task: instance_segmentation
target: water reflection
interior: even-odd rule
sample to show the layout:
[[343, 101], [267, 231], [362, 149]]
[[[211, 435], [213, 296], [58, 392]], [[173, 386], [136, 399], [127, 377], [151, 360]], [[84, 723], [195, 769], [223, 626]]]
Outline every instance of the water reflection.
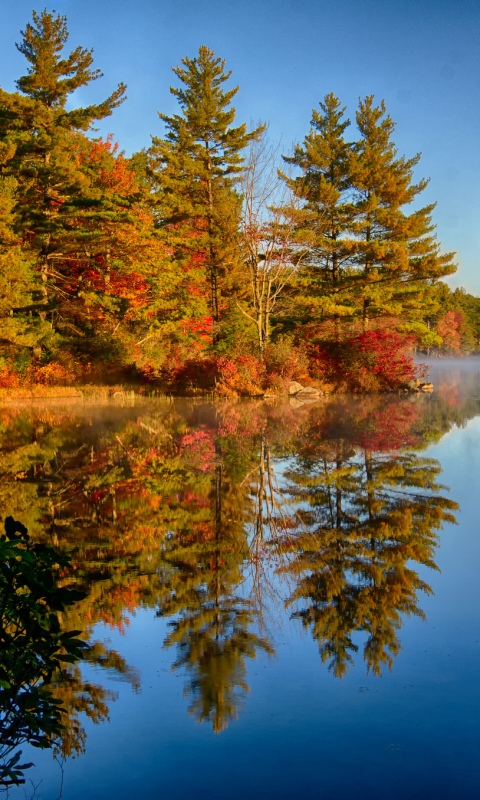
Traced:
[[389, 453], [351, 446], [342, 439], [333, 444], [329, 441], [315, 456], [297, 457], [295, 467], [287, 472], [290, 493], [302, 499], [309, 509], [304, 515], [304, 530], [290, 536], [294, 558], [291, 567], [295, 573], [296, 585], [287, 605], [297, 602], [302, 608], [295, 613], [318, 641], [322, 662], [328, 662], [336, 677], [343, 677], [353, 660], [351, 654], [359, 650], [352, 638], [354, 633], [365, 632], [364, 657], [368, 670], [380, 676], [383, 666], [391, 667], [401, 647], [398, 632], [403, 623], [402, 616], [424, 615], [418, 604], [420, 592], [430, 593], [430, 586], [418, 576], [414, 566], [421, 564], [436, 570], [434, 558], [438, 540], [437, 531], [446, 522], [455, 522], [456, 504], [441, 494], [446, 488], [436, 482], [440, 469], [437, 461], [411, 453]]
[[[126, 632], [134, 610], [148, 607], [170, 624], [164, 647], [175, 651], [173, 669], [182, 673], [191, 716], [221, 732], [238, 714], [248, 693], [247, 662], [261, 652], [274, 656], [274, 618], [279, 611], [302, 623], [318, 643], [322, 661], [341, 679], [352, 665], [361, 641], [367, 669], [377, 674], [392, 664], [401, 647], [399, 632], [408, 615], [422, 615], [420, 597], [431, 589], [418, 572], [418, 564], [434, 569], [438, 532], [445, 522], [453, 522], [456, 505], [440, 482], [440, 465], [424, 451], [455, 424], [462, 424], [480, 409], [479, 399], [454, 399], [449, 388], [432, 396], [346, 398], [302, 408], [261, 403], [148, 402], [129, 408], [105, 406], [2, 410], [0, 416], [0, 496], [6, 512], [25, 522], [32, 534], [70, 552], [74, 568], [61, 576], [65, 585], [79, 583], [88, 596], [63, 618], [64, 627], [84, 629], [89, 645], [88, 661], [130, 682], [135, 692], [140, 686], [139, 673], [101, 639], [97, 623]], [[70, 723], [63, 747], [67, 754], [84, 748], [81, 712], [97, 723], [107, 718], [111, 696], [102, 686], [85, 681], [77, 668], [55, 689], [68, 710]]]
[[[161, 581], [161, 594], [158, 601], [158, 615], [175, 618], [170, 624], [171, 630], [164, 647], [176, 646], [177, 656], [172, 669], [183, 668], [188, 674], [184, 694], [192, 698], [188, 710], [197, 721], [211, 720], [214, 732], [222, 731], [237, 716], [248, 688], [245, 658], [254, 658], [258, 649], [271, 655], [274, 651], [267, 639], [252, 630], [258, 615], [250, 598], [239, 595], [237, 591], [244, 579], [243, 568], [248, 559], [248, 541], [245, 535], [245, 493], [224, 467], [222, 448], [217, 434], [214, 447], [205, 429], [200, 429], [188, 440], [193, 447], [188, 457], [206, 473], [211, 466], [210, 491], [195, 498], [195, 505], [204, 511], [202, 517], [181, 530], [166, 533], [162, 557], [165, 565]], [[195, 497], [190, 491], [182, 497], [186, 507]], [[201, 458], [197, 449], [197, 442], [202, 442]]]

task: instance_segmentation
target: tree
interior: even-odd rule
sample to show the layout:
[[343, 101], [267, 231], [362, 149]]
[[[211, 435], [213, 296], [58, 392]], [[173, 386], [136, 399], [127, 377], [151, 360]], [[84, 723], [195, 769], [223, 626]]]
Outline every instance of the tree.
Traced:
[[442, 254], [435, 238], [431, 216], [435, 205], [431, 204], [408, 214], [405, 210], [427, 186], [427, 180], [413, 183], [413, 172], [420, 159], [419, 154], [410, 159], [399, 157], [391, 138], [395, 125], [382, 103], [376, 108], [371, 95], [361, 102], [356, 117], [360, 137], [357, 142], [346, 142], [345, 133], [349, 124], [339, 99], [329, 93], [320, 105], [322, 113], [313, 110], [312, 128], [302, 146], [297, 145], [293, 156], [284, 160], [302, 169], [302, 174], [287, 181], [310, 213], [306, 223], [313, 237], [313, 247], [300, 273], [305, 295], [303, 321], [312, 322], [327, 339], [332, 334], [329, 325], [333, 319], [335, 340], [339, 339], [340, 319], [361, 320], [365, 331], [371, 319], [388, 320], [405, 332], [414, 332], [419, 339], [428, 332], [422, 317], [431, 303], [430, 283], [455, 271], [452, 253]]
[[[454, 349], [459, 349], [467, 353], [478, 349], [480, 338], [480, 298], [474, 296], [461, 287], [452, 291], [446, 283], [441, 282], [434, 287], [433, 295], [434, 305], [426, 317], [427, 324], [436, 328], [437, 341], [431, 343], [436, 346], [442, 346], [441, 338], [444, 337], [443, 348], [453, 347], [452, 342], [449, 338], [448, 331], [457, 331], [454, 335]], [[452, 329], [451, 320], [456, 320], [455, 325]], [[432, 333], [436, 332], [432, 328]]]
[[422, 282], [434, 280], [454, 272], [453, 253], [442, 254], [433, 233], [435, 228], [431, 216], [436, 204], [431, 204], [408, 214], [404, 210], [426, 188], [428, 181], [423, 179], [413, 184], [413, 172], [420, 159], [420, 153], [409, 159], [398, 156], [391, 136], [396, 125], [386, 111], [384, 101], [375, 107], [373, 95], [360, 102], [356, 117], [360, 140], [352, 152], [350, 161], [351, 179], [355, 202], [355, 219], [353, 230], [358, 242], [355, 258], [356, 274], [354, 281], [357, 295], [361, 302], [364, 329], [372, 317], [392, 316], [396, 318], [415, 316], [422, 304]]
[[448, 311], [438, 320], [437, 327], [437, 333], [442, 339], [443, 347], [459, 352], [461, 347], [461, 330], [464, 326], [465, 320], [463, 313], [458, 310], [456, 311]]
[[248, 289], [245, 293], [246, 308], [244, 303], [236, 303], [244, 315], [255, 327], [259, 352], [263, 359], [272, 332], [272, 318], [284, 299], [287, 289], [293, 283], [300, 264], [309, 256], [309, 237], [304, 230], [305, 213], [300, 207], [299, 200], [290, 189], [280, 183], [276, 167], [278, 149], [268, 143], [263, 133], [250, 144], [241, 186], [243, 205], [240, 230], [241, 234], [240, 243], [241, 260], [247, 268], [245, 276], [248, 281]]
[[35, 294], [38, 289], [38, 285], [35, 280], [34, 266], [32, 256], [22, 246], [18, 236], [14, 234], [13, 226], [18, 184], [14, 177], [0, 177], [0, 353], [5, 364], [9, 361], [14, 363], [17, 367], [28, 366], [30, 359], [29, 352], [40, 346], [44, 341], [51, 343], [54, 338], [51, 326], [36, 317], [32, 317], [32, 310], [35, 306]]
[[185, 68], [177, 67], [172, 70], [184, 86], [178, 89], [171, 87], [170, 91], [179, 103], [182, 113], [171, 116], [158, 113], [168, 130], [165, 138], [152, 137], [149, 159], [151, 182], [157, 210], [159, 227], [163, 229], [174, 260], [179, 270], [189, 270], [192, 257], [202, 254], [208, 290], [208, 301], [213, 324], [214, 345], [219, 341], [221, 320], [225, 302], [222, 298], [234, 263], [234, 248], [236, 243], [240, 198], [235, 189], [236, 179], [242, 170], [243, 159], [241, 154], [250, 141], [262, 133], [262, 126], [249, 133], [245, 124], [233, 128], [235, 110], [230, 104], [239, 87], [224, 91], [223, 86], [232, 73], [225, 73], [225, 63], [206, 47], [201, 46], [197, 57], [181, 59]]
[[299, 198], [303, 201], [308, 212], [306, 226], [312, 238], [312, 245], [304, 263], [301, 286], [303, 297], [299, 299], [305, 317], [310, 318], [313, 312], [320, 312], [336, 319], [340, 316], [351, 316], [354, 311], [351, 307], [351, 299], [343, 291], [346, 276], [350, 274], [352, 257], [356, 248], [356, 242], [352, 235], [352, 227], [355, 217], [355, 209], [352, 202], [352, 179], [350, 158], [353, 144], [345, 140], [345, 132], [350, 123], [350, 119], [344, 119], [345, 108], [341, 107], [340, 100], [331, 92], [320, 103], [321, 113], [314, 108], [312, 112], [311, 129], [302, 146], [298, 143], [292, 157], [283, 157], [286, 162], [301, 169], [302, 174], [294, 178], [282, 174], [283, 178]]
[[[2, 175], [15, 177], [17, 181], [17, 200], [14, 212], [14, 230], [32, 253], [42, 284], [40, 317], [44, 319], [57, 295], [62, 292], [61, 281], [57, 280], [56, 263], [82, 254], [84, 262], [88, 262], [95, 242], [100, 238], [103, 253], [105, 248], [100, 222], [115, 213], [115, 203], [106, 206], [101, 191], [92, 186], [91, 175], [77, 154], [78, 137], [91, 129], [92, 123], [108, 116], [124, 99], [125, 87], [122, 83], [103, 103], [66, 110], [71, 93], [101, 77], [100, 71], [91, 69], [93, 58], [91, 51], [78, 47], [64, 58], [63, 51], [68, 35], [65, 17], [52, 15], [45, 10], [41, 13], [33, 12], [33, 22], [27, 24], [21, 44], [16, 46], [29, 62], [28, 74], [16, 81], [19, 92], [11, 94], [0, 89], [0, 148], [4, 153]], [[97, 225], [83, 226], [80, 221], [95, 220]]]

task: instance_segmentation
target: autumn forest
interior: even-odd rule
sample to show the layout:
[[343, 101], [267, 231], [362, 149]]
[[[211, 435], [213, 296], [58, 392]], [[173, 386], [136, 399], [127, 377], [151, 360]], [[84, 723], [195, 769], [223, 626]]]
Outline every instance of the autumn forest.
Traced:
[[226, 395], [282, 394], [291, 379], [361, 391], [393, 390], [416, 376], [414, 353], [443, 355], [478, 352], [480, 345], [480, 300], [461, 289], [451, 291], [441, 279], [455, 272], [455, 253], [445, 253], [435, 236], [434, 204], [422, 205], [421, 196], [429, 181], [417, 177], [420, 155], [399, 155], [393, 140], [395, 125], [382, 101], [370, 95], [360, 100], [351, 123], [340, 98], [331, 93], [312, 100], [311, 128], [289, 153], [269, 139], [267, 121], [250, 126], [236, 118], [233, 102], [238, 89], [222, 58], [204, 46], [173, 69], [176, 112], [170, 116], [159, 111], [158, 130], [145, 133], [146, 148], [127, 158], [113, 134], [104, 139], [95, 136], [95, 123], [108, 117], [127, 99], [123, 82], [100, 104], [77, 107], [74, 93], [102, 77], [89, 49], [68, 50], [66, 18], [43, 10], [27, 23], [17, 47], [26, 59], [26, 74], [18, 78], [15, 93], [0, 89], [0, 388], [11, 390], [37, 385], [131, 384], [177, 391], [213, 391]]

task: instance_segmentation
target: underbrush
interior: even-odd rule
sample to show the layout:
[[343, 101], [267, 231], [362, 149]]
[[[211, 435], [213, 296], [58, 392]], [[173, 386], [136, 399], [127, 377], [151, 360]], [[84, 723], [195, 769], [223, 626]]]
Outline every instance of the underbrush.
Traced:
[[20, 371], [15, 365], [0, 361], [0, 395], [32, 396], [52, 396], [61, 392], [65, 397], [74, 394], [81, 388], [83, 393], [98, 393], [108, 396], [127, 387], [141, 394], [147, 394], [160, 389], [173, 394], [184, 393], [192, 394], [210, 392], [225, 396], [261, 396], [268, 392], [280, 395], [288, 394], [289, 383], [293, 380], [305, 385], [357, 392], [377, 392], [394, 390], [424, 375], [425, 368], [413, 362], [412, 352], [415, 340], [390, 328], [378, 328], [367, 332], [353, 332], [338, 342], [310, 335], [306, 345], [295, 345], [291, 339], [283, 338], [267, 346], [263, 359], [253, 353], [239, 351], [228, 354], [172, 352], [161, 368], [122, 369], [114, 365], [96, 364], [79, 365], [72, 361], [43, 363], [32, 361]]
[[311, 372], [325, 381], [331, 381], [344, 389], [356, 392], [373, 392], [393, 390], [425, 375], [426, 367], [414, 363], [412, 353], [415, 342], [413, 338], [390, 329], [377, 329], [359, 334], [335, 343], [330, 342], [310, 343], [307, 349]]
[[302, 348], [295, 348], [289, 341], [281, 340], [268, 346], [263, 359], [250, 353], [239, 352], [228, 355], [221, 354], [197, 355], [187, 358], [183, 362], [176, 362], [173, 358], [168, 368], [163, 369], [162, 378], [171, 389], [212, 391], [225, 396], [243, 395], [250, 396], [261, 396], [268, 390], [277, 393], [286, 393], [291, 380], [309, 380], [308, 361]]

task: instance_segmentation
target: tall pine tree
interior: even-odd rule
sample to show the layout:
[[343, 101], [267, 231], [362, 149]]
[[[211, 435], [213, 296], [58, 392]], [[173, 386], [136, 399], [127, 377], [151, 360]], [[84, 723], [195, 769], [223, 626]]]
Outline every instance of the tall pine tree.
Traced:
[[237, 234], [240, 198], [235, 188], [236, 178], [242, 170], [242, 152], [251, 140], [261, 134], [262, 126], [249, 133], [245, 124], [234, 126], [235, 110], [230, 104], [239, 87], [225, 90], [224, 85], [232, 73], [225, 73], [225, 62], [203, 45], [195, 59], [182, 59], [183, 67], [172, 68], [182, 85], [179, 89], [171, 87], [170, 91], [179, 102], [181, 113], [170, 116], [158, 113], [167, 128], [166, 138], [153, 137], [149, 155], [150, 174], [158, 211], [157, 222], [164, 229], [171, 252], [178, 269], [188, 272], [192, 269], [192, 259], [201, 258], [208, 289], [208, 302], [213, 323], [213, 339], [215, 344], [219, 342], [222, 313], [226, 301], [222, 300], [235, 260], [234, 254]]
[[344, 118], [345, 108], [341, 107], [339, 99], [331, 92], [320, 103], [321, 113], [314, 109], [312, 113], [311, 129], [302, 146], [298, 143], [292, 157], [284, 157], [285, 161], [300, 168], [303, 172], [299, 177], [291, 178], [283, 177], [294, 190], [297, 196], [302, 198], [310, 214], [308, 224], [314, 236], [314, 243], [307, 259], [312, 284], [318, 283], [328, 290], [332, 287], [338, 287], [348, 266], [352, 247], [352, 239], [348, 236], [351, 228], [353, 209], [351, 198], [350, 154], [352, 145], [343, 137], [351, 121]]
[[355, 260], [357, 271], [355, 282], [361, 305], [364, 329], [371, 318], [388, 316], [408, 318], [417, 316], [425, 294], [425, 280], [434, 281], [455, 271], [452, 253], [442, 254], [434, 233], [435, 228], [431, 216], [436, 204], [431, 204], [407, 214], [407, 208], [426, 188], [428, 181], [424, 179], [414, 184], [414, 170], [420, 159], [420, 153], [409, 159], [398, 156], [392, 137], [395, 124], [386, 111], [384, 101], [375, 107], [373, 95], [360, 102], [356, 117], [360, 138], [352, 155], [350, 165], [352, 186], [354, 193], [356, 218], [352, 229], [358, 241]]
[[308, 227], [315, 243], [299, 274], [303, 297], [298, 302], [304, 320], [333, 320], [337, 336], [340, 318], [360, 319], [366, 329], [370, 319], [391, 318], [401, 320], [403, 328], [412, 330], [420, 337], [425, 331], [420, 319], [430, 302], [430, 283], [455, 271], [452, 254], [442, 254], [435, 238], [432, 219], [435, 203], [408, 213], [408, 207], [428, 185], [426, 179], [414, 184], [413, 174], [420, 158], [419, 154], [410, 159], [398, 156], [392, 137], [395, 125], [382, 104], [376, 107], [371, 96], [360, 102], [356, 120], [360, 136], [357, 142], [346, 142], [345, 133], [349, 124], [339, 100], [331, 93], [320, 103], [321, 113], [314, 110], [311, 129], [302, 146], [297, 145], [292, 157], [284, 160], [301, 169], [302, 175], [287, 181], [308, 210]]
[[[78, 156], [78, 138], [91, 128], [93, 123], [108, 116], [124, 99], [125, 87], [122, 83], [103, 103], [67, 110], [67, 103], [72, 93], [101, 77], [101, 71], [92, 69], [92, 51], [77, 47], [66, 57], [63, 52], [68, 35], [65, 17], [44, 12], [33, 12], [33, 19], [22, 33], [24, 39], [17, 47], [29, 63], [28, 73], [17, 81], [18, 92], [12, 94], [0, 89], [0, 148], [3, 153], [2, 175], [14, 175], [17, 181], [17, 203], [14, 210], [14, 230], [27, 243], [36, 261], [42, 284], [42, 302], [45, 307], [62, 291], [56, 277], [55, 263], [82, 254], [85, 259], [90, 258], [90, 245], [99, 236], [99, 225], [91, 225], [93, 219], [98, 223], [106, 216], [110, 219], [116, 212], [114, 204], [104, 205], [100, 191], [92, 187], [92, 180]], [[40, 314], [44, 319], [47, 313], [44, 309]]]

